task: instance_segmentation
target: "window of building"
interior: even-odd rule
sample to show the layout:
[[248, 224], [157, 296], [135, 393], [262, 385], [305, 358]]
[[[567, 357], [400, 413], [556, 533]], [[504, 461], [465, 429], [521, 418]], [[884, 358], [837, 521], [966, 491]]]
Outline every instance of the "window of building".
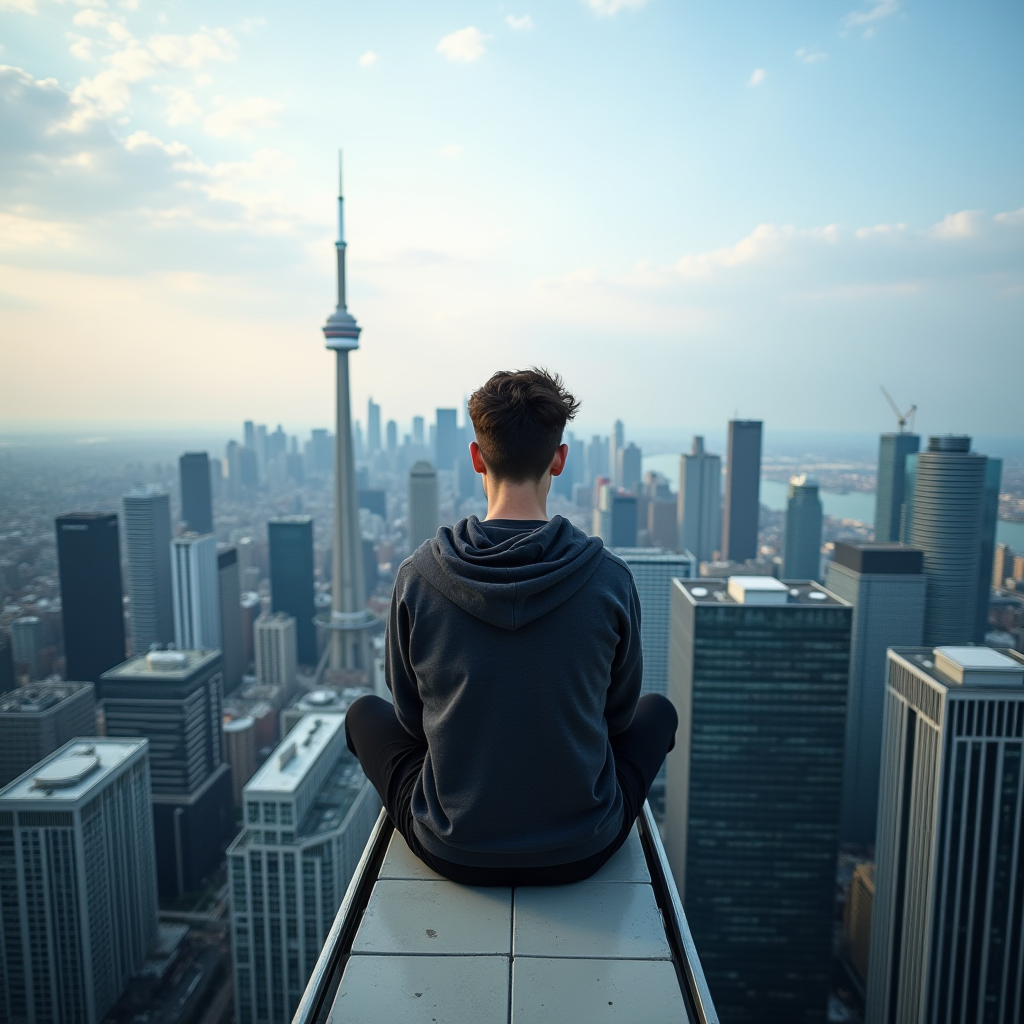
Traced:
[[277, 818], [276, 813], [276, 803], [266, 802], [263, 806], [264, 822], [272, 824], [276, 822]]
[[247, 820], [251, 824], [259, 823], [260, 819], [259, 806], [259, 802], [248, 802]]

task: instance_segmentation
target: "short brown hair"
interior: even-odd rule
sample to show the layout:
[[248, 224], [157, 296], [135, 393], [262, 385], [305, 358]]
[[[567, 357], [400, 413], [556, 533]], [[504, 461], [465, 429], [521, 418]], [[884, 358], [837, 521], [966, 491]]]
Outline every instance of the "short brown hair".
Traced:
[[549, 467], [556, 450], [561, 443], [566, 422], [574, 418], [580, 404], [565, 387], [561, 377], [543, 368], [534, 367], [527, 370], [497, 372], [469, 398], [468, 409], [484, 461], [495, 477], [517, 483], [540, 479]]

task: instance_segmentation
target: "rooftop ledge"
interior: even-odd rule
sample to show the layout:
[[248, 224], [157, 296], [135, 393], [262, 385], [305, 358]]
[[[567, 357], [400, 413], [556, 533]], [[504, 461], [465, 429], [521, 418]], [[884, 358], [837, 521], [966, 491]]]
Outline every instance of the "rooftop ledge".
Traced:
[[413, 855], [382, 810], [296, 1013], [292, 1024], [357, 1024], [384, 1021], [496, 1024], [586, 1024], [598, 1020], [614, 1024], [637, 1021], [719, 1024], [651, 810], [647, 805], [623, 848], [598, 872], [586, 881], [559, 887], [479, 888], [457, 885], [436, 874]]

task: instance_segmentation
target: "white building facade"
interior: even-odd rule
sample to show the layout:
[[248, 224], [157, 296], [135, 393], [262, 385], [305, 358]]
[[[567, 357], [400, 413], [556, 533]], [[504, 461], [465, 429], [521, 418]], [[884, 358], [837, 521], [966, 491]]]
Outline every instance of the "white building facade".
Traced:
[[247, 784], [243, 794], [244, 829], [227, 851], [232, 916], [235, 1011], [238, 1024], [289, 1024], [378, 815], [381, 803], [346, 744], [343, 713], [306, 715]]
[[287, 695], [293, 692], [296, 684], [297, 666], [297, 639], [295, 618], [283, 612], [265, 614], [257, 620], [254, 627], [255, 665], [257, 680], [260, 685], [281, 687]]
[[189, 533], [173, 539], [171, 546], [175, 644], [179, 649], [198, 650], [221, 649], [221, 627], [217, 548], [216, 537], [212, 534], [201, 535]]
[[152, 812], [149, 799], [148, 740], [87, 739], [71, 741], [0, 792], [0, 1019], [28, 1023], [97, 1024], [121, 995], [132, 975], [138, 972], [157, 933], [157, 894]]

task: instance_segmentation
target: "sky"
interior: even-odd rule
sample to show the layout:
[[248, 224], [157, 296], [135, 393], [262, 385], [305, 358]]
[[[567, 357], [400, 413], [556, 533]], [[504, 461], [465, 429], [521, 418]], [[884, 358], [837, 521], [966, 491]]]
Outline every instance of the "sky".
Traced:
[[916, 402], [922, 430], [1024, 435], [1024, 4], [898, 0], [684, 3], [677, 0], [516, 0], [515, 4], [464, 2], [292, 3], [174, 0], [0, 0], [0, 425], [19, 430], [90, 426], [167, 427], [266, 421], [297, 432], [332, 420], [334, 374], [319, 328], [332, 309], [338, 149], [343, 147], [350, 309], [364, 329], [351, 365], [354, 408], [371, 396], [398, 422], [462, 400], [494, 370], [539, 364], [558, 370], [583, 401], [579, 429], [606, 431], [616, 417], [646, 433], [720, 427], [736, 413], [780, 430], [876, 432], [895, 426], [879, 383], [904, 407]]

